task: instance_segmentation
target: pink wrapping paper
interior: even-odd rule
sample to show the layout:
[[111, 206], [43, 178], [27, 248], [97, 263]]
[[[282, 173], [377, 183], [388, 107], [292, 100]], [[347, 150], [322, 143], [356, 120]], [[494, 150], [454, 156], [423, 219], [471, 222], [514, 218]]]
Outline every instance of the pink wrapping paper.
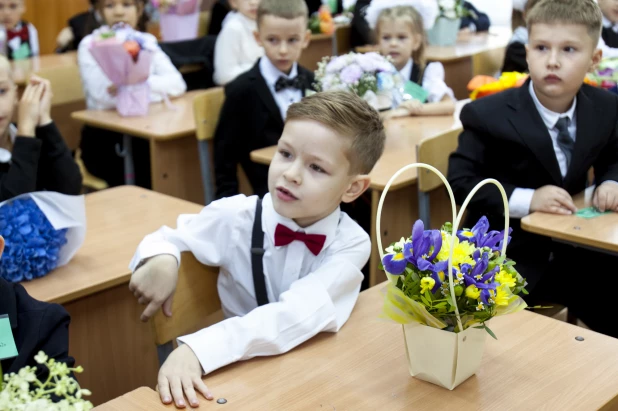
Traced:
[[170, 8], [167, 13], [160, 14], [160, 27], [162, 40], [166, 42], [174, 42], [195, 39], [197, 35], [199, 23], [199, 5], [197, 0], [180, 0], [179, 4]]
[[149, 76], [152, 59], [152, 52], [145, 50], [141, 50], [135, 62], [132, 57], [124, 48], [121, 42], [114, 38], [107, 40], [94, 42], [90, 50], [93, 56], [107, 77], [118, 87], [117, 106], [118, 113], [123, 116], [139, 116], [147, 114], [149, 102], [149, 88], [147, 81]]

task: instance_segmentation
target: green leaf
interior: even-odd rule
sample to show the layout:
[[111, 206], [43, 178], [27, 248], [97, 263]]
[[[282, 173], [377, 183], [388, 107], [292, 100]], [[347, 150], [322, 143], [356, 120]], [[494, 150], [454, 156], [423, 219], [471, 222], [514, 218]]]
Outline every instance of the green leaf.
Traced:
[[493, 331], [486, 325], [484, 325], [484, 327], [488, 334], [494, 338], [496, 341], [497, 339], [497, 338]]
[[446, 302], [443, 302], [436, 304], [432, 307], [437, 308], [441, 308], [446, 307], [447, 303]]
[[428, 301], [432, 301], [433, 300], [433, 296], [432, 295], [429, 291], [425, 291], [425, 297]]
[[524, 295], [528, 295], [530, 293], [524, 288], [523, 287], [521, 291]]
[[421, 294], [421, 299], [426, 306], [431, 307], [431, 303], [422, 295]]

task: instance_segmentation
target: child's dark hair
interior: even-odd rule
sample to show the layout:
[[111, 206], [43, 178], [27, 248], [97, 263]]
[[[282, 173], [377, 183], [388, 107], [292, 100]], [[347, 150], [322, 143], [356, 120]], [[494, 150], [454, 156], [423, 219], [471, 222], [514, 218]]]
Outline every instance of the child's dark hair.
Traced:
[[[139, 18], [138, 23], [136, 29], [143, 32], [147, 32], [147, 25], [149, 21], [149, 17], [146, 11], [146, 7], [150, 0], [133, 0], [137, 6], [138, 5], [141, 4], [144, 10]], [[89, 34], [100, 26], [99, 22], [91, 15], [86, 25], [86, 34]], [[90, 0], [91, 3], [95, 9], [95, 10], [103, 4], [104, 0]]]

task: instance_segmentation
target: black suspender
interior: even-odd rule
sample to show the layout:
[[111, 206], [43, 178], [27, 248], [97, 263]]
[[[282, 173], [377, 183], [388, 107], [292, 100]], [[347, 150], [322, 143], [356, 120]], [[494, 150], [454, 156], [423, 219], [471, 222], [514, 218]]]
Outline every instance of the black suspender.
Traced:
[[256, 205], [255, 217], [252, 234], [251, 247], [251, 260], [255, 294], [258, 306], [261, 306], [269, 303], [266, 289], [264, 272], [263, 269], [263, 260], [264, 250], [263, 246], [264, 238], [264, 234], [262, 228], [262, 200], [258, 197]]

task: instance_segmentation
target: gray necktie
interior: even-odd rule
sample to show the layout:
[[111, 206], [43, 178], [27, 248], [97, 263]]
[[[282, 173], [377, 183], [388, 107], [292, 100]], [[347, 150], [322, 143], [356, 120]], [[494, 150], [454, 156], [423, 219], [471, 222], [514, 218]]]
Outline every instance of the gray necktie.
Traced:
[[574, 146], [574, 142], [568, 130], [569, 119], [566, 117], [562, 117], [556, 123], [555, 127], [558, 131], [557, 142], [560, 148], [564, 154], [566, 158], [567, 170], [569, 167], [571, 162], [572, 154]]

